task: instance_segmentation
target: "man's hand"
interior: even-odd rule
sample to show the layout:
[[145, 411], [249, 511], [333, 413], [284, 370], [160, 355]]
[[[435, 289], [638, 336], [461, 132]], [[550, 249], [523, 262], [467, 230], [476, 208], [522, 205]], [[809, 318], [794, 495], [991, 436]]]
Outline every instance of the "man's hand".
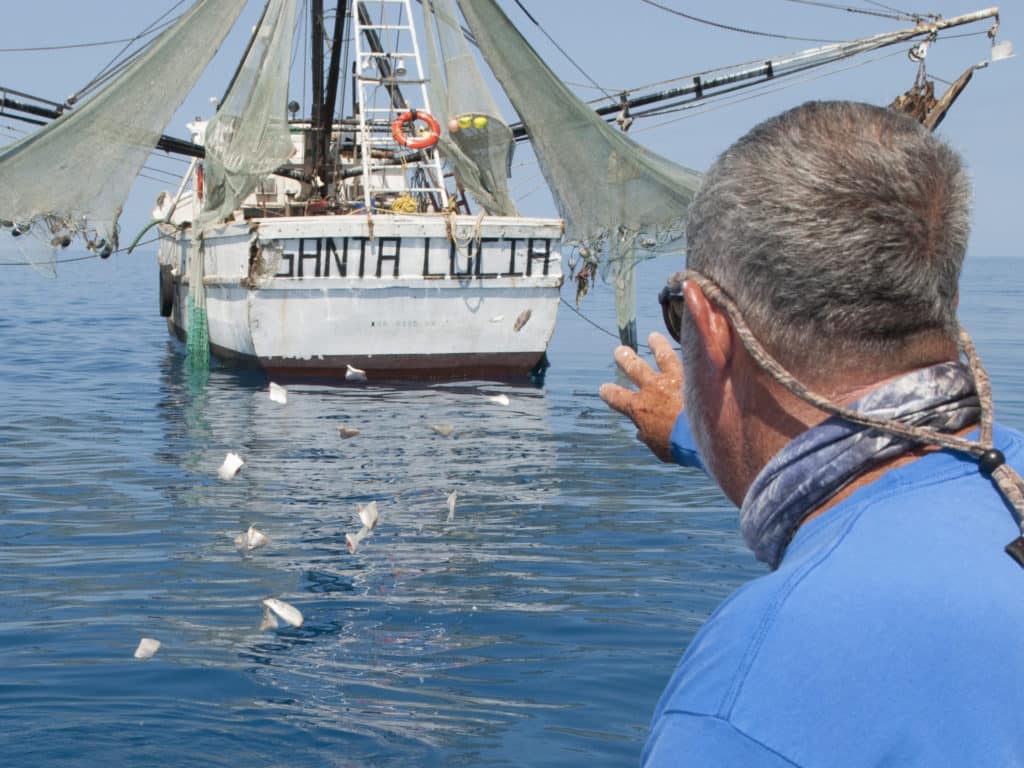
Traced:
[[637, 437], [662, 461], [671, 462], [670, 441], [671, 432], [684, 405], [682, 388], [684, 372], [680, 361], [668, 340], [660, 333], [650, 333], [648, 343], [654, 355], [658, 370], [656, 371], [628, 347], [620, 346], [615, 349], [614, 358], [618, 366], [638, 388], [638, 392], [612, 383], [602, 384], [598, 394], [608, 406], [630, 418], [638, 428]]

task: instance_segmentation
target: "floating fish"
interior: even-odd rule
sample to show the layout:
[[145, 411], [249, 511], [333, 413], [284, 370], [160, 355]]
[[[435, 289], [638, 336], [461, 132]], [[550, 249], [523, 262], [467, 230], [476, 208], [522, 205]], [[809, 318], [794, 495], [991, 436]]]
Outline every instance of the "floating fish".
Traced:
[[339, 425], [338, 428], [339, 436], [342, 438], [347, 439], [360, 435], [360, 430], [355, 428], [349, 427], [345, 425]]
[[497, 394], [499, 395], [488, 396], [487, 398], [489, 401], [499, 405], [506, 406], [510, 405], [510, 400], [507, 395], [503, 394]]
[[228, 481], [233, 479], [244, 464], [244, 462], [237, 453], [229, 452], [226, 456], [224, 461], [218, 470], [218, 476], [223, 480]]
[[360, 542], [369, 535], [370, 531], [365, 527], [364, 527], [354, 534], [346, 534], [345, 537], [348, 550], [350, 554], [354, 554], [356, 552]]
[[161, 641], [151, 638], [147, 638], [143, 637], [140, 641], [134, 653], [134, 659], [147, 659], [152, 657], [159, 649], [161, 645]]
[[491, 324], [492, 323], [498, 323], [503, 321], [504, 319], [504, 315], [496, 315], [490, 319]]
[[376, 501], [373, 501], [366, 505], [357, 504], [357, 512], [364, 527], [371, 531], [376, 527], [379, 521], [379, 514]]
[[254, 526], [250, 526], [247, 532], [239, 535], [235, 537], [234, 542], [237, 549], [242, 552], [248, 552], [262, 547], [269, 543], [270, 538], [260, 531]]
[[345, 538], [348, 549], [350, 553], [355, 553], [361, 541], [370, 535], [379, 522], [379, 513], [376, 500], [366, 505], [357, 504], [357, 512], [362, 523], [361, 529], [356, 534], [346, 534]]
[[346, 371], [345, 378], [349, 381], [367, 381], [366, 371], [364, 370], [356, 368], [350, 365], [346, 365]]
[[279, 618], [287, 624], [294, 627], [301, 627], [305, 621], [301, 612], [290, 604], [275, 598], [263, 599], [262, 604], [264, 608], [263, 621], [260, 629], [274, 628], [278, 626], [277, 619]]
[[514, 322], [513, 329], [515, 332], [519, 332], [527, 323], [532, 315], [532, 311], [530, 309], [526, 309], [519, 314]]
[[261, 631], [278, 628], [279, 624], [277, 619], [268, 606], [264, 603], [263, 610], [262, 619], [258, 629]]
[[448, 512], [447, 521], [450, 522], [454, 519], [456, 504], [458, 494], [457, 490], [453, 490], [447, 497], [447, 506]]
[[445, 437], [449, 437], [454, 431], [454, 426], [447, 424], [434, 424], [429, 426], [433, 431]]
[[270, 382], [269, 387], [269, 397], [271, 401], [282, 404], [287, 404], [287, 392], [286, 388], [273, 382]]

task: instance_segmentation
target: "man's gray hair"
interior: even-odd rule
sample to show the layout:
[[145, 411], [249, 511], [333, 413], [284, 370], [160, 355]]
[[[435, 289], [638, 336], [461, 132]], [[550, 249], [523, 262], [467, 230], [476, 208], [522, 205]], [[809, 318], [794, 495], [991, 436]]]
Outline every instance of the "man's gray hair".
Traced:
[[910, 118], [883, 108], [851, 102], [809, 102], [759, 124], [721, 155], [709, 171], [689, 212], [687, 264], [718, 283], [737, 302], [753, 332], [774, 355], [797, 371], [825, 372], [836, 363], [898, 355], [916, 338], [941, 334], [956, 340], [956, 301], [959, 277], [969, 232], [971, 185], [957, 153]]

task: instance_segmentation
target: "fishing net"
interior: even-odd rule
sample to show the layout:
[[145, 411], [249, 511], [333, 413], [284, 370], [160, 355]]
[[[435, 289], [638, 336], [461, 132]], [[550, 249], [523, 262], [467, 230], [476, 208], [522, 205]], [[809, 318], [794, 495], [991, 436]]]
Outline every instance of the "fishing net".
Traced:
[[203, 237], [208, 230], [233, 217], [234, 212], [260, 181], [288, 160], [293, 150], [288, 123], [287, 110], [291, 47], [295, 30], [298, 3], [293, 0], [270, 0], [245, 57], [226, 96], [206, 128], [204, 170], [206, 194], [198, 222], [194, 222], [188, 262], [189, 292], [187, 323], [187, 359], [193, 370], [209, 366], [209, 334], [204, 281], [205, 269]]
[[458, 0], [459, 7], [484, 57], [525, 124], [544, 175], [566, 224], [568, 241], [575, 243], [588, 265], [603, 264], [610, 272], [616, 295], [616, 307], [620, 340], [636, 347], [634, 264], [639, 260], [656, 254], [680, 252], [685, 248], [685, 223], [688, 207], [700, 182], [700, 174], [648, 151], [611, 126], [571, 92], [545, 64], [493, 0]]
[[54, 251], [81, 238], [86, 248], [107, 256], [118, 246], [118, 217], [133, 182], [173, 115], [240, 14], [246, 0], [199, 0], [123, 69], [122, 73], [88, 101], [15, 143], [0, 150], [0, 245], [30, 243], [19, 248], [27, 261], [41, 265], [41, 253], [52, 269]]
[[201, 224], [218, 222], [232, 217], [233, 212], [256, 187], [258, 182], [287, 161], [293, 152], [288, 122], [287, 109], [291, 46], [295, 31], [298, 4], [292, 0], [270, 0], [244, 60], [228, 93], [206, 128], [204, 141], [206, 156], [204, 161], [205, 195]]
[[507, 182], [514, 145], [512, 129], [504, 122], [466, 42], [452, 0], [428, 0], [424, 14], [424, 36], [426, 43], [429, 98], [436, 117], [445, 128], [438, 144], [442, 155], [453, 168], [460, 183], [491, 215], [516, 216], [517, 211], [509, 193]]

